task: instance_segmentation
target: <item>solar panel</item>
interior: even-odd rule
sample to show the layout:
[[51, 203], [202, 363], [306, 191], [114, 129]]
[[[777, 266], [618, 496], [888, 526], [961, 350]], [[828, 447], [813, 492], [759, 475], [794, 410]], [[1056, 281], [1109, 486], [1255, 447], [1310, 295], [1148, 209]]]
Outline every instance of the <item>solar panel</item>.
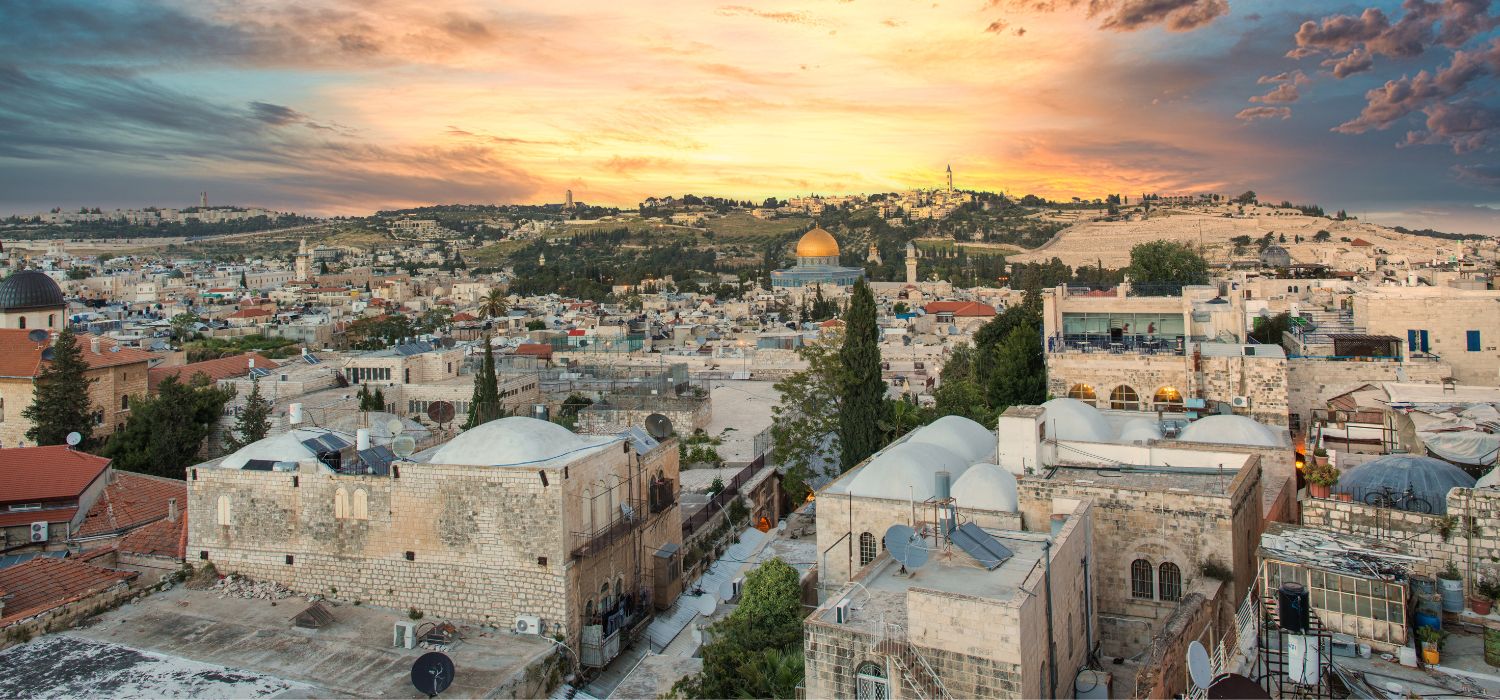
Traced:
[[270, 376], [271, 372], [269, 370], [262, 368], [257, 367], [249, 369], [249, 375], [253, 378], [262, 378]]
[[661, 444], [656, 439], [647, 434], [645, 430], [637, 427], [630, 427], [618, 435], [631, 443], [632, 447], [637, 454], [646, 454], [657, 448]]
[[388, 475], [390, 464], [399, 458], [386, 446], [372, 446], [371, 448], [357, 452], [359, 459], [363, 466], [369, 468], [369, 473], [380, 475]]
[[302, 357], [306, 364], [313, 365], [321, 364], [322, 362], [317, 356], [310, 354], [304, 354]]
[[961, 525], [950, 534], [951, 540], [988, 570], [993, 570], [1013, 556], [1012, 552], [992, 536], [971, 522]]
[[242, 470], [265, 471], [272, 471], [276, 462], [275, 460], [253, 459], [248, 461], [242, 466]]

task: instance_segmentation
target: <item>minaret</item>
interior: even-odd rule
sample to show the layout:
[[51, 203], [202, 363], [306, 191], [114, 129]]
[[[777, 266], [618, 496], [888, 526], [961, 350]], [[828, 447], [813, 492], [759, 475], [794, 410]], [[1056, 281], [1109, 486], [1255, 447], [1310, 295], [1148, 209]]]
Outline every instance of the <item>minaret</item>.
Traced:
[[953, 180], [953, 172], [950, 164], [949, 164], [946, 171], [947, 175], [947, 189], [949, 193], [952, 193], [954, 189]]
[[299, 250], [294, 259], [294, 275], [297, 281], [304, 281], [310, 279], [310, 261], [311, 257], [308, 251], [305, 238], [300, 239]]
[[200, 193], [200, 208], [205, 209], [208, 207], [206, 191]]
[[574, 207], [573, 193], [572, 193], [571, 189], [567, 189], [565, 196], [565, 202], [563, 208], [566, 211], [571, 211]]
[[915, 285], [917, 282], [917, 252], [913, 244], [908, 242], [905, 255], [906, 277], [907, 284]]

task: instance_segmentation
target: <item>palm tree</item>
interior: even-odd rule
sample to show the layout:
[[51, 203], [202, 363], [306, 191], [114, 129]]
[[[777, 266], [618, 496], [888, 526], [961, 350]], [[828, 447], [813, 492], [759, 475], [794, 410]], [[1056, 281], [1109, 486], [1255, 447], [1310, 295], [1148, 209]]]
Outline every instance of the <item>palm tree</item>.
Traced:
[[505, 291], [498, 288], [493, 288], [488, 293], [481, 305], [481, 310], [487, 318], [497, 318], [505, 314], [508, 309]]

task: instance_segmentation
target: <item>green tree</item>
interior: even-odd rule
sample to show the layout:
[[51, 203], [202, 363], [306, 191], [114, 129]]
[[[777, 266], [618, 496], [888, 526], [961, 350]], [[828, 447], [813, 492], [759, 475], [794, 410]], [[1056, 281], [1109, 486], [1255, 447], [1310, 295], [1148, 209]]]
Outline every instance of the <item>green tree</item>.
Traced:
[[244, 271], [242, 271], [239, 280], [239, 284], [240, 288], [244, 289], [248, 289], [248, 284], [246, 274]]
[[462, 428], [469, 429], [504, 416], [504, 412], [499, 395], [493, 352], [489, 337], [487, 334], [483, 339], [484, 355], [480, 370], [475, 376], [475, 383], [468, 418]]
[[199, 373], [186, 384], [173, 377], [168, 377], [159, 384], [155, 397], [134, 397], [130, 416], [123, 428], [110, 436], [100, 454], [113, 460], [113, 467], [124, 470], [181, 479], [185, 468], [197, 462], [203, 443], [222, 414], [224, 405], [235, 395], [233, 388], [218, 388], [207, 376]]
[[231, 452], [266, 437], [271, 427], [269, 418], [272, 411], [272, 404], [259, 392], [258, 380], [252, 380], [252, 391], [247, 397], [234, 427], [226, 437], [225, 442], [226, 450]]
[[881, 376], [881, 357], [878, 345], [879, 338], [874, 297], [867, 283], [861, 280], [855, 285], [845, 322], [845, 335], [840, 357], [844, 370], [841, 376], [839, 422], [839, 438], [842, 469], [846, 471], [874, 453], [882, 445], [879, 422], [883, 417], [886, 385]]
[[546, 329], [547, 325], [544, 320], [537, 319], [527, 321], [525, 326], [527, 331], [538, 331]]
[[90, 444], [94, 423], [91, 413], [92, 408], [87, 399], [89, 386], [94, 380], [85, 376], [88, 366], [84, 359], [72, 327], [65, 327], [59, 334], [52, 347], [53, 355], [51, 361], [45, 361], [34, 382], [33, 402], [22, 411], [22, 416], [32, 423], [25, 436], [35, 445], [51, 445], [64, 444], [69, 433], [78, 432], [83, 439], [82, 445]]
[[987, 397], [990, 407], [997, 415], [1012, 405], [1036, 405], [1046, 401], [1046, 367], [1040, 334], [1034, 325], [1021, 325], [1011, 330], [997, 350], [993, 374], [988, 385]]
[[1242, 205], [1255, 204], [1258, 200], [1257, 194], [1252, 190], [1248, 190], [1231, 200], [1233, 202]]
[[802, 639], [803, 606], [798, 571], [777, 557], [766, 562], [746, 575], [741, 602], [729, 616], [711, 626], [712, 641], [702, 648], [703, 670], [678, 682], [672, 692], [687, 698], [792, 698], [803, 676]]
[[481, 305], [481, 311], [488, 318], [499, 318], [507, 313], [508, 306], [504, 290], [497, 288], [492, 288], [485, 297]]
[[1133, 282], [1146, 283], [1171, 283], [1189, 285], [1207, 284], [1209, 276], [1207, 263], [1200, 254], [1187, 245], [1169, 241], [1160, 240], [1135, 245], [1131, 250], [1131, 263], [1128, 270]]
[[172, 339], [175, 341], [181, 341], [189, 338], [194, 334], [193, 327], [202, 320], [200, 317], [190, 311], [177, 314], [170, 319], [169, 324]]
[[1268, 318], [1260, 317], [1255, 318], [1253, 330], [1249, 334], [1254, 341], [1259, 343], [1280, 345], [1283, 338], [1283, 333], [1291, 329], [1292, 322], [1290, 313], [1284, 312]]
[[797, 350], [798, 356], [808, 364], [807, 368], [786, 377], [774, 385], [780, 399], [773, 410], [771, 459], [783, 468], [783, 487], [796, 503], [801, 503], [809, 491], [808, 480], [838, 474], [837, 440], [840, 377], [843, 371], [838, 350], [842, 343], [840, 335], [829, 334], [820, 339], [807, 344]]
[[935, 405], [934, 416], [958, 415], [986, 424], [992, 423], [993, 417], [989, 410], [984, 391], [977, 381], [974, 368], [976, 351], [966, 343], [959, 343], [953, 350], [941, 372], [939, 385], [934, 392]]

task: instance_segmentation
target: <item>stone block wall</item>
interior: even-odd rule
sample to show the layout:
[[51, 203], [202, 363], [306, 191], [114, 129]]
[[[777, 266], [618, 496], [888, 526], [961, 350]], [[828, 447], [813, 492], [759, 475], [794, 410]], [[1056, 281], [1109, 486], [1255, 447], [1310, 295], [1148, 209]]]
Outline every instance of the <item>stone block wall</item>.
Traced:
[[660, 413], [670, 419], [678, 435], [689, 435], [695, 430], [706, 429], [711, 419], [711, 402], [705, 399], [690, 406], [646, 405], [627, 408], [623, 407], [595, 404], [582, 409], [578, 415], [578, 431], [587, 434], [614, 434], [632, 427], [644, 427], [646, 418], [653, 413]]
[[[1500, 490], [1480, 488], [1476, 489], [1453, 489], [1448, 496], [1448, 516], [1413, 513], [1335, 500], [1309, 498], [1302, 501], [1302, 521], [1303, 525], [1398, 542], [1414, 556], [1424, 559], [1412, 566], [1417, 574], [1434, 575], [1453, 562], [1465, 577], [1467, 590], [1471, 590], [1476, 576], [1500, 579]], [[1445, 528], [1449, 531], [1447, 536], [1442, 535]]]
[[1094, 390], [1098, 408], [1111, 408], [1110, 395], [1121, 385], [1129, 386], [1139, 396], [1139, 405], [1123, 406], [1128, 410], [1153, 410], [1153, 399], [1158, 390], [1170, 387], [1185, 397], [1200, 396], [1212, 400], [1230, 402], [1234, 396], [1249, 396], [1249, 409], [1236, 409], [1236, 413], [1273, 425], [1287, 425], [1288, 389], [1286, 359], [1266, 357], [1198, 357], [1200, 372], [1195, 372], [1193, 356], [1059, 352], [1047, 354], [1049, 394], [1065, 397], [1074, 385], [1086, 384]]
[[1389, 362], [1355, 362], [1294, 358], [1287, 361], [1288, 412], [1299, 417], [1304, 430], [1309, 424], [1313, 409], [1326, 408], [1329, 400], [1362, 384], [1392, 381], [1398, 381], [1398, 370], [1406, 377], [1404, 381], [1434, 383], [1451, 374], [1452, 370], [1446, 363], [1437, 361]]
[[[876, 543], [876, 556], [885, 552], [883, 538], [887, 528], [897, 524], [914, 525], [913, 515], [916, 523], [933, 522], [932, 509], [908, 501], [851, 496], [825, 491], [818, 496], [817, 515], [817, 532], [820, 579], [831, 584], [841, 584], [857, 574], [861, 567], [859, 545], [861, 534], [869, 532]], [[1023, 529], [1020, 513], [1002, 513], [959, 508], [960, 520], [972, 521], [982, 527], [1017, 530]], [[841, 478], [850, 479], [850, 473]]]

